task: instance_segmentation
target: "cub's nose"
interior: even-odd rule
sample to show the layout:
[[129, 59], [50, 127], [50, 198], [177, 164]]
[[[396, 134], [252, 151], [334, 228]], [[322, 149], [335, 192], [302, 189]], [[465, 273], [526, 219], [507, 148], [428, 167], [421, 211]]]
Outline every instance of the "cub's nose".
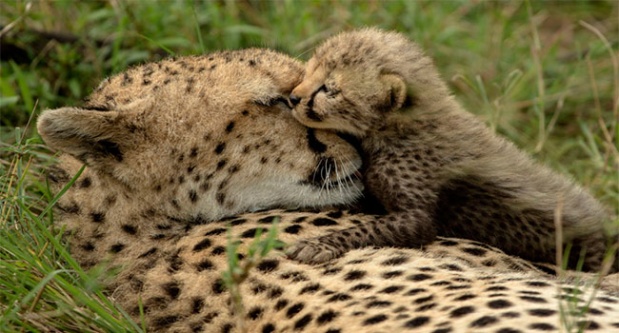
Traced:
[[293, 94], [290, 94], [289, 96], [289, 100], [293, 106], [295, 106], [299, 104], [301, 100], [301, 98]]

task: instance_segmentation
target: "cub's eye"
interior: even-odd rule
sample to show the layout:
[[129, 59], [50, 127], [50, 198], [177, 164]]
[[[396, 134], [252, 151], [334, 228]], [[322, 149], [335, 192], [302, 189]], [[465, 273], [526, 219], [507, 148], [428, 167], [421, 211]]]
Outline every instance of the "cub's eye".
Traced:
[[319, 91], [321, 91], [327, 94], [328, 97], [332, 97], [340, 93], [340, 90], [335, 88], [334, 86], [327, 83], [327, 84], [322, 85], [319, 89]]
[[265, 101], [258, 100], [253, 102], [256, 104], [262, 106], [272, 107], [273, 106], [282, 106], [291, 109], [292, 107], [289, 100], [283, 96], [278, 96]]

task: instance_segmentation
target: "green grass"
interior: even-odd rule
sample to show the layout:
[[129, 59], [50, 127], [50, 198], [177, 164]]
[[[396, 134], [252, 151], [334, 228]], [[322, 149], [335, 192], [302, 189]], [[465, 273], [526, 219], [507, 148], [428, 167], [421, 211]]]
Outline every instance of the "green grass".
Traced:
[[53, 201], [41, 174], [53, 160], [52, 154], [43, 147], [31, 121], [44, 109], [78, 104], [103, 78], [133, 65], [173, 55], [198, 54], [221, 49], [234, 49], [254, 46], [274, 48], [306, 60], [315, 45], [335, 32], [350, 28], [371, 25], [403, 32], [421, 44], [434, 59], [441, 72], [465, 107], [486, 120], [488, 124], [543, 162], [561, 172], [570, 174], [589, 189], [618, 215], [619, 211], [619, 7], [615, 1], [532, 2], [436, 1], [254, 1], [120, 1], [0, 1], [1, 48], [0, 87], [0, 190], [0, 331], [43, 331], [53, 328], [63, 331], [134, 331], [139, 330], [106, 297], [97, 271], [83, 272], [67, 253], [58, 232], [49, 228], [54, 218], [48, 204]]

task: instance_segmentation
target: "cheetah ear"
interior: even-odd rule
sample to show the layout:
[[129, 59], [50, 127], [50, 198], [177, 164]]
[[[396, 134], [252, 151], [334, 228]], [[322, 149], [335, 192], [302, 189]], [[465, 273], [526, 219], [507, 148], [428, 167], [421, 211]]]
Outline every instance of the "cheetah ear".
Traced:
[[47, 145], [71, 155], [91, 166], [104, 167], [121, 162], [123, 158], [123, 147], [129, 140], [129, 130], [124, 126], [119, 126], [122, 121], [120, 113], [116, 111], [104, 111], [67, 107], [58, 109], [45, 111], [38, 119], [37, 126], [39, 133]]
[[381, 80], [386, 88], [388, 89], [389, 93], [386, 97], [388, 100], [386, 101], [387, 107], [384, 109], [388, 112], [394, 111], [400, 109], [404, 103], [406, 99], [407, 91], [405, 81], [399, 75], [391, 74], [385, 74], [381, 76]]

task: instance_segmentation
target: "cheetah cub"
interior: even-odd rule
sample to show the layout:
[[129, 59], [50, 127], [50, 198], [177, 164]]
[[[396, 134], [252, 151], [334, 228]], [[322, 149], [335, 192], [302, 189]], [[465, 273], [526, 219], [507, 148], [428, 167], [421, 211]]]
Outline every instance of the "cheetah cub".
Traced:
[[608, 244], [603, 225], [609, 217], [603, 206], [587, 192], [569, 180], [536, 163], [513, 144], [496, 135], [473, 115], [465, 111], [453, 97], [431, 61], [417, 45], [398, 33], [369, 28], [337, 35], [318, 47], [307, 64], [305, 78], [290, 94], [294, 117], [308, 127], [330, 129], [356, 136], [360, 140], [366, 167], [364, 179], [368, 191], [385, 207], [387, 214], [378, 216], [374, 221], [314, 238], [302, 240], [288, 248], [288, 256], [304, 263], [319, 263], [338, 257], [348, 250], [366, 246], [418, 247], [433, 241], [437, 235], [467, 238], [486, 243], [529, 260], [554, 263], [556, 259], [556, 236], [555, 219], [561, 223], [562, 244], [569, 247], [568, 262], [571, 268], [584, 258], [584, 270], [597, 270], [601, 268]]

